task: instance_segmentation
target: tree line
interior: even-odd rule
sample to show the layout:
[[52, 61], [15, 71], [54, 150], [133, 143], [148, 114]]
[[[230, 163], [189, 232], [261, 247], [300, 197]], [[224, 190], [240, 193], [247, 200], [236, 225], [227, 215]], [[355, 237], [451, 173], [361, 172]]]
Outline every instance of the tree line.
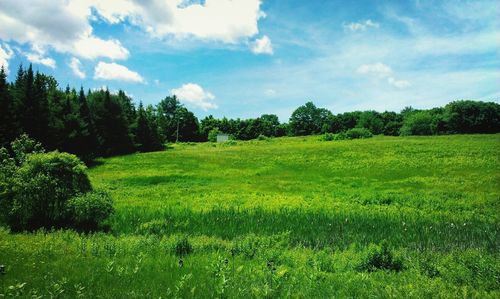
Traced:
[[292, 114], [288, 123], [280, 123], [277, 115], [267, 114], [251, 119], [217, 119], [210, 115], [200, 120], [178, 101], [175, 95], [166, 97], [156, 105], [135, 105], [132, 99], [123, 91], [112, 93], [107, 89], [84, 91], [83, 86], [78, 90], [68, 87], [62, 89], [54, 77], [38, 72], [34, 72], [31, 65], [26, 70], [21, 64], [13, 82], [8, 83], [4, 69], [0, 69], [0, 147], [7, 146], [21, 134], [26, 134], [42, 143], [47, 150], [58, 150], [73, 153], [87, 161], [99, 156], [111, 156], [139, 151], [144, 152], [162, 149], [166, 142], [195, 142], [206, 141], [220, 131], [240, 140], [248, 140], [264, 136], [270, 137], [310, 135], [328, 133], [339, 133], [355, 128], [365, 128], [373, 134], [396, 135], [421, 135], [467, 133], [493, 133], [500, 132], [500, 105], [493, 102], [467, 101], [454, 101], [445, 106], [426, 110], [419, 110], [408, 107], [399, 112], [358, 111], [334, 114], [327, 109], [316, 107], [311, 101], [297, 108]]

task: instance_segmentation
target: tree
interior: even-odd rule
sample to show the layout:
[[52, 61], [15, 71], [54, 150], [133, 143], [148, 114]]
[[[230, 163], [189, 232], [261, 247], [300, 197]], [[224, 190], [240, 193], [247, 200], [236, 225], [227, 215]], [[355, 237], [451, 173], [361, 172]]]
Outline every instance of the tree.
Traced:
[[151, 114], [149, 115], [143, 107], [142, 102], [140, 102], [137, 114], [135, 137], [135, 141], [136, 147], [139, 151], [144, 152], [158, 150], [162, 148], [158, 132], [151, 118]]
[[126, 115], [123, 111], [121, 102], [115, 95], [111, 95], [109, 90], [92, 92], [89, 96], [89, 106], [92, 116], [92, 121], [94, 124], [99, 144], [99, 153], [104, 156], [109, 156], [113, 155], [131, 153], [134, 149], [129, 123]]
[[82, 86], [78, 96], [77, 103], [79, 126], [78, 134], [75, 140], [75, 147], [76, 151], [74, 153], [85, 161], [89, 161], [96, 156], [97, 152], [97, 142], [96, 135], [90, 111], [86, 97]]
[[0, 147], [5, 147], [16, 137], [18, 133], [18, 129], [15, 121], [14, 114], [15, 113], [13, 100], [9, 91], [9, 85], [6, 79], [6, 75], [3, 65], [0, 70]]
[[379, 112], [373, 111], [363, 111], [365, 112], [361, 112], [359, 119], [356, 126], [360, 128], [365, 128], [369, 130], [373, 134], [377, 135], [382, 133], [384, 128], [384, 124], [381, 116]]
[[395, 136], [399, 135], [400, 131], [399, 133], [401, 127], [403, 123], [403, 119], [401, 115], [394, 112], [390, 112], [386, 111], [381, 114], [381, 116], [384, 126], [382, 133], [387, 136]]
[[164, 99], [158, 103], [157, 107], [158, 113], [158, 126], [159, 124], [161, 134], [166, 141], [173, 142], [176, 140], [177, 128], [177, 122], [176, 113], [179, 107], [181, 106], [175, 95], [173, 96], [168, 96]]
[[445, 117], [449, 131], [453, 133], [491, 133], [500, 132], [500, 105], [492, 102], [470, 101], [454, 101], [445, 106]]
[[260, 118], [262, 122], [262, 130], [260, 134], [270, 137], [271, 136], [277, 136], [277, 131], [280, 124], [279, 120], [277, 115], [272, 114], [262, 114]]
[[295, 110], [292, 114], [290, 118], [289, 124], [292, 134], [297, 136], [306, 135], [316, 134], [320, 133], [323, 128], [323, 124], [328, 124], [329, 119], [333, 116], [331, 112], [326, 109], [321, 108], [317, 108], [312, 102], [307, 102], [305, 105], [301, 106]]
[[413, 113], [406, 117], [400, 131], [400, 135], [430, 135], [434, 134], [433, 125], [433, 118], [431, 114], [427, 111], [422, 111]]

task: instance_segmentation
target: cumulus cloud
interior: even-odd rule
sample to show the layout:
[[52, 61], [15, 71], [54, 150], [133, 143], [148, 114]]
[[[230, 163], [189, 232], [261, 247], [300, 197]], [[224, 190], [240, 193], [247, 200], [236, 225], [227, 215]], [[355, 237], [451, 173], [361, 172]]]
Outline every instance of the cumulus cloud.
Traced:
[[9, 72], [9, 65], [8, 60], [13, 56], [13, 52], [9, 46], [0, 44], [0, 67], [2, 67], [3, 66], [6, 73], [8, 74]]
[[379, 28], [380, 26], [379, 24], [368, 19], [369, 20], [367, 20], [363, 22], [352, 22], [348, 24], [343, 24], [344, 29], [353, 32], [360, 31], [364, 31], [368, 29], [369, 28]]
[[264, 35], [262, 38], [255, 40], [252, 44], [251, 49], [254, 54], [268, 54], [272, 55], [273, 54], [273, 50], [271, 41], [268, 36]]
[[82, 69], [82, 65], [79, 59], [72, 57], [72, 58], [68, 64], [68, 65], [73, 72], [78, 78], [83, 79], [87, 76], [86, 75], [84, 71]]
[[[0, 11], [0, 39], [7, 42], [13, 41], [22, 44], [30, 45], [37, 56], [32, 56], [33, 60], [51, 67], [55, 67], [55, 61], [44, 56], [47, 51], [54, 50], [60, 53], [68, 53], [75, 57], [87, 59], [106, 58], [114, 60], [127, 59], [131, 53], [117, 39], [103, 39], [94, 34], [91, 22], [98, 18], [110, 24], [117, 24], [125, 21], [140, 28], [155, 38], [173, 37], [178, 39], [191, 38], [228, 43], [235, 43], [258, 34], [258, 20], [266, 15], [260, 10], [261, 0], [213, 0], [199, 1], [171, 0], [151, 0], [147, 1], [127, 0], [104, 1], [98, 0], [55, 0], [51, 1], [39, 0], [22, 1], [14, 0], [2, 0]], [[270, 50], [264, 47], [264, 51]]]
[[112, 63], [99, 62], [95, 68], [94, 75], [94, 79], [123, 81], [132, 82], [143, 83], [144, 79], [137, 72], [129, 70], [128, 68], [120, 64]]
[[[52, 49], [62, 53], [71, 53], [78, 57], [89, 58], [105, 57], [113, 59], [124, 59], [128, 57], [128, 52], [117, 40], [103, 40], [93, 35], [93, 29], [89, 22], [92, 11], [88, 3], [82, 0], [74, 0], [70, 1], [62, 0], [47, 1], [41, 0], [31, 0], [28, 5], [25, 1], [3, 0], [0, 10], [0, 39], [7, 41], [13, 41], [23, 44], [30, 44], [38, 56], [33, 59], [41, 60], [45, 51]], [[45, 63], [51, 64], [50, 60], [44, 59]]]
[[216, 104], [211, 101], [215, 99], [215, 96], [209, 92], [204, 90], [200, 85], [192, 83], [187, 83], [178, 88], [170, 90], [170, 94], [178, 96], [179, 100], [195, 107], [203, 109], [205, 111], [218, 108]]
[[405, 88], [411, 86], [411, 82], [404, 80], [398, 80], [393, 77], [393, 71], [391, 67], [380, 62], [372, 64], [366, 64], [362, 65], [357, 68], [357, 72], [364, 75], [373, 76], [382, 79], [386, 79], [389, 84], [395, 87], [400, 88]]
[[43, 55], [38, 53], [33, 53], [35, 52], [31, 53], [27, 53], [25, 54], [27, 59], [32, 63], [44, 65], [53, 69], [56, 67], [56, 63], [55, 60], [49, 57], [43, 57]]
[[155, 37], [163, 37], [172, 35], [178, 38], [192, 37], [209, 40], [221, 41], [227, 43], [235, 43], [242, 38], [251, 37], [258, 33], [257, 21], [266, 15], [260, 9], [261, 0], [208, 0], [201, 2], [178, 0], [152, 0], [148, 1], [130, 0], [117, 0], [111, 4], [106, 1], [87, 0], [87, 5], [93, 6], [101, 18], [110, 23], [118, 23], [126, 19]]

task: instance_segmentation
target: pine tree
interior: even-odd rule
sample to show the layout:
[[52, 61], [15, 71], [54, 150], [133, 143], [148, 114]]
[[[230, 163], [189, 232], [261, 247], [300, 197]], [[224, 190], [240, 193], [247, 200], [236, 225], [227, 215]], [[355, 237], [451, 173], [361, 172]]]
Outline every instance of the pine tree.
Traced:
[[3, 65], [0, 70], [0, 147], [6, 147], [9, 143], [15, 139], [18, 129], [15, 122], [14, 115], [14, 106], [12, 98], [9, 92], [9, 85], [6, 79], [6, 75]]

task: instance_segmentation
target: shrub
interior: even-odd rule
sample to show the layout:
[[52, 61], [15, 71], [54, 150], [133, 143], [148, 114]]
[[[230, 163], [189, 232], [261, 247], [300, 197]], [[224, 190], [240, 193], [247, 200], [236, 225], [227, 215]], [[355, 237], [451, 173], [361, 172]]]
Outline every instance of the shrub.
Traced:
[[267, 140], [270, 138], [262, 134], [261, 134], [256, 138], [259, 140], [264, 141], [262, 140]]
[[181, 257], [189, 254], [193, 252], [193, 248], [186, 235], [178, 238], [174, 246], [174, 251], [177, 256]]
[[337, 134], [330, 133], [326, 133], [322, 135], [321, 134], [320, 141], [331, 141], [335, 140], [335, 135]]
[[92, 191], [73, 198], [68, 201], [67, 204], [68, 211], [73, 227], [87, 231], [97, 230], [108, 217], [114, 212], [112, 199], [109, 194], [103, 191]]
[[412, 114], [405, 118], [403, 125], [400, 130], [400, 135], [404, 136], [413, 135], [430, 135], [434, 134], [433, 126], [434, 120], [433, 116], [427, 111], [423, 111], [421, 112], [416, 112]]
[[14, 153], [13, 157], [17, 165], [21, 165], [26, 159], [29, 154], [38, 153], [44, 153], [45, 151], [42, 145], [38, 142], [30, 138], [27, 134], [23, 134], [18, 138], [11, 143], [12, 152]]
[[12, 231], [35, 230], [41, 228], [65, 227], [67, 226], [85, 229], [94, 229], [113, 212], [112, 201], [105, 192], [95, 192], [87, 194], [92, 188], [86, 173], [86, 167], [75, 155], [56, 152], [45, 153], [43, 147], [37, 142], [31, 139], [27, 135], [23, 135], [11, 143], [12, 155], [4, 148], [0, 148], [0, 221], [9, 225]]
[[208, 141], [212, 142], [216, 142], [217, 140], [217, 135], [221, 133], [221, 131], [217, 128], [213, 128], [215, 129], [210, 130], [208, 134]]
[[363, 258], [361, 262], [357, 267], [357, 271], [366, 271], [371, 272], [379, 270], [401, 271], [403, 269], [403, 265], [402, 260], [394, 256], [392, 252], [389, 248], [387, 242], [383, 242], [380, 246], [378, 245], [371, 244], [368, 248], [367, 252]]
[[347, 139], [356, 139], [369, 138], [373, 137], [373, 135], [368, 129], [364, 128], [352, 128], [354, 129], [347, 130], [345, 133]]
[[12, 196], [6, 204], [7, 222], [14, 231], [25, 230], [32, 230], [44, 227], [49, 228], [62, 225], [67, 221], [66, 202], [73, 196], [87, 192], [91, 190], [90, 182], [85, 172], [86, 167], [76, 156], [67, 153], [51, 152], [52, 153], [32, 154], [27, 156], [25, 162], [17, 169], [11, 182], [12, 190]]

